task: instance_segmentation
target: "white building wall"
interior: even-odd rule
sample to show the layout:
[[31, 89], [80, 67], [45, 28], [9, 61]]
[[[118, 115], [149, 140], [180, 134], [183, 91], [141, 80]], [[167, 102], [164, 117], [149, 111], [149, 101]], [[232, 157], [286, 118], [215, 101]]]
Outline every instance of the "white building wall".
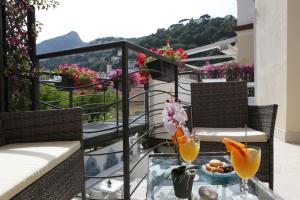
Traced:
[[288, 0], [287, 13], [287, 103], [286, 126], [286, 141], [291, 142], [295, 142], [300, 143], [300, 80], [299, 75], [300, 77], [299, 55], [300, 37], [300, 27], [299, 23], [300, 15], [300, 0]]
[[253, 23], [254, 15], [254, 1], [252, 0], [237, 0], [237, 15], [238, 17], [237, 22], [237, 26], [239, 26], [247, 24]]
[[255, 7], [256, 11], [255, 16], [255, 45], [256, 47], [255, 52], [256, 64], [255, 68], [256, 86], [256, 92], [257, 104], [261, 105], [270, 104], [278, 104], [279, 106], [276, 125], [276, 132], [281, 133], [285, 133], [287, 126], [286, 127], [287, 111], [287, 34], [287, 0], [274, 0], [270, 1], [255, 1]]
[[[249, 30], [236, 31], [238, 38], [237, 40], [238, 54], [237, 58], [239, 62], [244, 63], [249, 63], [253, 64], [254, 62], [254, 42], [253, 29], [247, 29]], [[254, 1], [252, 0], [237, 0], [237, 25], [238, 27], [243, 25], [252, 24], [254, 21]]]

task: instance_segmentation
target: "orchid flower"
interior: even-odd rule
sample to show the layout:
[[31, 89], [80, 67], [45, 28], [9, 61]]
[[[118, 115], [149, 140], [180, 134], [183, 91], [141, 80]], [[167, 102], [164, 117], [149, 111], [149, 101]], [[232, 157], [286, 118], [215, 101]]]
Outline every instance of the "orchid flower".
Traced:
[[183, 124], [186, 120], [187, 122], [187, 115], [183, 107], [180, 103], [176, 102], [166, 102], [164, 108], [162, 112], [162, 117], [164, 125], [165, 130], [170, 134], [172, 135], [176, 132], [177, 126]]

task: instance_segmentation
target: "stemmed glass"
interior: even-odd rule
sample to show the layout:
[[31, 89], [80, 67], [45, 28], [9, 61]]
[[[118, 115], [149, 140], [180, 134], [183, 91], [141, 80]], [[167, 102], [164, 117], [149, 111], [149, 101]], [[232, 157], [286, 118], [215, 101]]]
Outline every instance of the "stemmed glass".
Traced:
[[252, 178], [255, 175], [259, 168], [261, 159], [261, 150], [259, 147], [255, 146], [249, 146], [249, 145], [239, 151], [231, 151], [231, 161], [234, 168], [234, 169], [239, 176], [242, 180], [241, 192], [237, 194], [234, 194], [232, 198], [235, 200], [258, 200], [257, 196], [254, 195], [249, 193], [248, 192], [249, 187], [248, 186], [248, 179]]
[[186, 142], [182, 143], [179, 143], [179, 152], [183, 160], [187, 162], [190, 166], [192, 164], [192, 160], [193, 162], [197, 157], [199, 153], [200, 147], [200, 137], [195, 135], [190, 135], [192, 136], [183, 136], [186, 137]]

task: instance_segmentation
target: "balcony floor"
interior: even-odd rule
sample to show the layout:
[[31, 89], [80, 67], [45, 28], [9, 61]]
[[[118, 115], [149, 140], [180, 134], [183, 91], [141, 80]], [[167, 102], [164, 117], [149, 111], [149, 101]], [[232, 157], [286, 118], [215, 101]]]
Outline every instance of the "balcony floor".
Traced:
[[274, 140], [274, 191], [285, 199], [292, 200], [298, 200], [300, 196], [300, 186], [298, 182], [300, 179], [300, 144], [292, 144], [286, 143], [281, 139], [275, 137]]

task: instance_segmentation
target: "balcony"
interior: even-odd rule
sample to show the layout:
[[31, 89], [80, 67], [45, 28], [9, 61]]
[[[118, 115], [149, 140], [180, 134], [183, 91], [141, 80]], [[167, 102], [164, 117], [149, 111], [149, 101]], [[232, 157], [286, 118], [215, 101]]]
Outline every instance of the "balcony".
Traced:
[[[106, 89], [95, 94], [78, 94], [75, 90], [94, 87], [98, 83], [77, 87], [59, 85], [53, 74], [45, 72], [28, 80], [32, 81], [31, 96], [33, 110], [42, 109], [58, 109], [80, 107], [83, 111], [83, 145], [84, 151], [86, 199], [116, 198], [121, 199], [146, 199], [148, 168], [148, 155], [158, 151], [164, 152], [170, 150], [165, 139], [160, 116], [165, 100], [172, 96], [181, 100], [185, 106], [191, 106], [191, 91], [190, 84], [201, 82], [202, 74], [195, 72], [178, 72], [177, 68], [174, 68], [175, 80], [167, 83], [155, 80], [150, 80], [149, 84], [144, 84], [137, 87], [130, 92], [128, 84], [128, 63], [136, 59], [137, 53], [141, 52], [168, 63], [179, 65], [146, 49], [126, 41], [117, 42], [74, 49], [40, 55], [35, 55], [34, 51], [30, 52], [33, 59], [33, 67], [40, 65], [46, 60], [66, 56], [83, 54], [85, 57], [94, 52], [117, 50], [121, 51], [122, 83], [122, 88], [113, 88], [112, 84], [107, 84]], [[297, 184], [289, 184], [299, 176], [299, 159], [296, 153], [300, 151], [299, 145], [285, 143], [280, 135], [275, 135], [274, 140], [274, 191], [288, 200], [297, 193]], [[47, 101], [44, 97], [52, 93], [61, 93], [63, 98]], [[5, 95], [7, 91], [1, 85], [1, 110], [5, 111]], [[97, 97], [95, 102], [86, 103], [85, 99], [90, 96]], [[102, 78], [101, 84], [108, 83], [114, 80]], [[5, 82], [2, 69], [1, 74], [1, 83]], [[1, 66], [5, 61], [5, 56], [1, 56]], [[84, 198], [79, 194], [73, 199], [80, 199]], [[163, 142], [158, 143], [158, 137], [163, 138]], [[289, 191], [293, 189], [293, 196]]]

